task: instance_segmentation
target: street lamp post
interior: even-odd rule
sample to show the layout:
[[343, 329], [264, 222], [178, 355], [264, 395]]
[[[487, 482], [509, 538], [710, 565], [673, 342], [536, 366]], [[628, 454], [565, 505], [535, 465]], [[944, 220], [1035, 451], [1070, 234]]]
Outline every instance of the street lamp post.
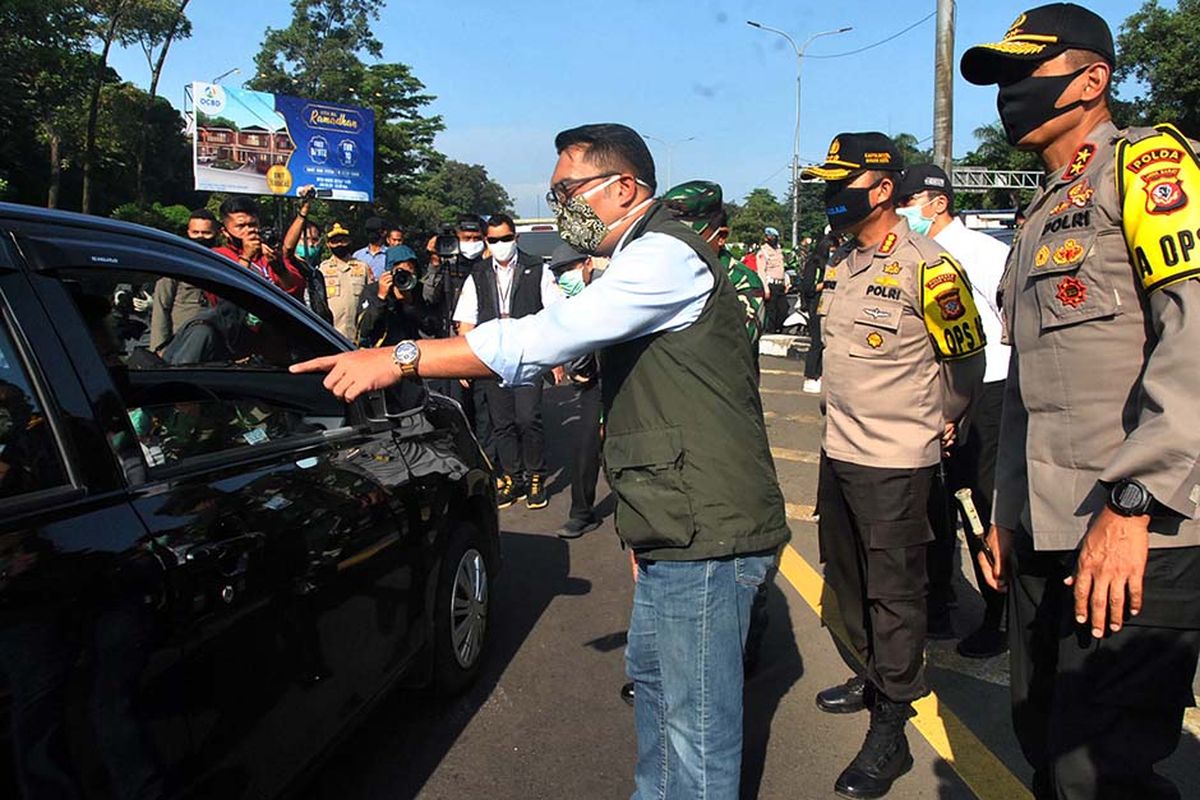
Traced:
[[677, 145], [693, 141], [697, 138], [693, 136], [671, 142], [659, 138], [654, 136], [646, 135], [645, 138], [658, 142], [666, 147], [667, 151], [667, 179], [666, 184], [667, 188], [673, 187], [672, 178], [672, 172], [673, 150]]
[[240, 74], [240, 68], [235, 67], [221, 74], [212, 80], [210, 84], [217, 84], [224, 78], [232, 74]]
[[796, 108], [792, 163], [791, 187], [792, 195], [792, 228], [791, 235], [793, 252], [798, 254], [799, 170], [802, 70], [803, 60], [806, 50], [812, 42], [821, 37], [840, 34], [851, 31], [852, 27], [848, 26], [811, 35], [802, 46], [798, 46], [789, 34], [781, 30], [753, 21], [747, 20], [747, 24], [752, 27], [782, 36], [792, 47], [797, 59], [796, 96]]

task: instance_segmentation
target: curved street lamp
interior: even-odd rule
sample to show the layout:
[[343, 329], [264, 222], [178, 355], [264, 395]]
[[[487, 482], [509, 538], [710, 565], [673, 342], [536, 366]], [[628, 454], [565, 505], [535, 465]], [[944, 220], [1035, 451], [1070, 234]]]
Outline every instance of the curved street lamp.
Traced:
[[748, 26], [782, 36], [792, 47], [797, 59], [796, 96], [796, 109], [793, 148], [791, 188], [792, 196], [792, 246], [794, 253], [798, 253], [798, 220], [799, 204], [798, 199], [801, 102], [802, 68], [804, 55], [810, 44], [818, 38], [844, 33], [853, 30], [852, 26], [816, 33], [810, 36], [802, 46], [798, 46], [791, 36], [784, 31], [753, 21], [747, 20]]
[[657, 142], [663, 145], [667, 148], [667, 176], [666, 187], [670, 189], [673, 185], [672, 180], [672, 168], [673, 150], [677, 145], [693, 141], [697, 138], [692, 136], [670, 142], [654, 136], [649, 135], [645, 135], [644, 138]]

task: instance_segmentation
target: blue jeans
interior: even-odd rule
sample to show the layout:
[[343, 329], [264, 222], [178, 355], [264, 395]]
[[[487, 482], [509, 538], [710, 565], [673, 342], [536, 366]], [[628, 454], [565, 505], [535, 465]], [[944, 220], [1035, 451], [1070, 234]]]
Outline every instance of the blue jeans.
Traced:
[[635, 684], [635, 719], [638, 741], [638, 753], [633, 800], [736, 800], [739, 792], [743, 735], [743, 653], [754, 597], [776, 559], [774, 551], [749, 556], [686, 562], [640, 561], [626, 653], [627, 674]]

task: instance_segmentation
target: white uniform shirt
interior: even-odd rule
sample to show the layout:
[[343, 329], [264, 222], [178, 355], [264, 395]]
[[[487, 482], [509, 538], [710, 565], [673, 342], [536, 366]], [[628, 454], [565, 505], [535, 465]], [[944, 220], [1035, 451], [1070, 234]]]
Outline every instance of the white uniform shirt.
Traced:
[[997, 300], [997, 290], [1007, 262], [1009, 247], [991, 236], [968, 228], [956, 217], [948, 226], [935, 236], [934, 240], [953, 256], [965, 270], [974, 290], [973, 295], [980, 313], [987, 342], [985, 350], [986, 364], [984, 383], [1004, 381], [1008, 374], [1010, 347], [1001, 343], [1002, 330]]

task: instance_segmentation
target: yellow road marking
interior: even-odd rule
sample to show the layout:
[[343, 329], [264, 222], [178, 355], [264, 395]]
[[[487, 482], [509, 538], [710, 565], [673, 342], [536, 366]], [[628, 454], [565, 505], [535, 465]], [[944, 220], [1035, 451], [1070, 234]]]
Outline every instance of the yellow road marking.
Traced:
[[819, 454], [808, 451], [803, 451], [785, 448], [781, 448], [771, 447], [771, 454], [776, 460], [790, 461], [811, 464], [819, 464], [820, 460]]
[[788, 395], [801, 396], [806, 394], [802, 390], [796, 389], [779, 389], [764, 387], [760, 387], [759, 390], [760, 394], [775, 395]]
[[786, 516], [790, 519], [812, 522], [815, 521], [812, 516], [816, 508], [812, 505], [798, 504], [787, 502], [785, 505]]
[[[1032, 799], [1032, 795], [1020, 780], [975, 735], [949, 708], [942, 705], [934, 692], [913, 704], [917, 713], [913, 720], [914, 726], [942, 758], [950, 764], [980, 800]], [[791, 545], [784, 547], [780, 561], [780, 572], [831, 631], [846, 645], [849, 640], [831, 592], [826, 594], [823, 578]], [[793, 510], [807, 507], [788, 504], [789, 518]], [[826, 596], [832, 602], [825, 608]]]
[[794, 376], [803, 378], [805, 374], [801, 371], [790, 370], [772, 369], [762, 368], [764, 369], [760, 369], [760, 374], [767, 375], [773, 375]]

